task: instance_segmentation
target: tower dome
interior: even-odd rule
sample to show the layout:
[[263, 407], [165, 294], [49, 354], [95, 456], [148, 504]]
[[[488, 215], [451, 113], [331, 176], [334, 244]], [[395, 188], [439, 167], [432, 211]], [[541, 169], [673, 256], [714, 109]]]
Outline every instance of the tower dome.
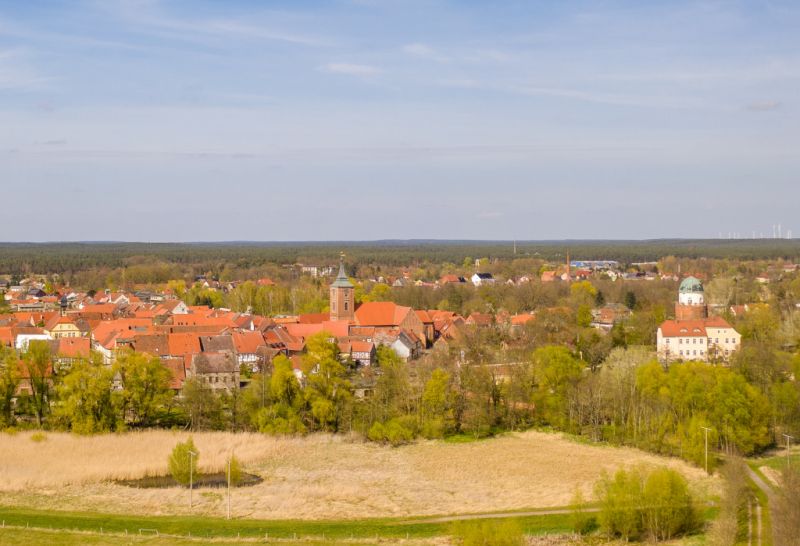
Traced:
[[704, 291], [702, 283], [700, 280], [692, 276], [691, 276], [684, 279], [679, 286], [679, 297], [678, 295], [679, 304], [686, 306], [705, 306], [704, 295]]
[[695, 277], [689, 276], [682, 281], [679, 287], [679, 294], [690, 293], [698, 293], [702, 294], [704, 291], [703, 286], [701, 281]]

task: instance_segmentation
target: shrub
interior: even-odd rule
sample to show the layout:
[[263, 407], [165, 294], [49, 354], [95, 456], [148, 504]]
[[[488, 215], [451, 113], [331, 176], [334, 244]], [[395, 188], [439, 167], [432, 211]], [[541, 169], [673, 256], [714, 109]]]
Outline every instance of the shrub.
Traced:
[[47, 437], [45, 433], [40, 431], [33, 433], [30, 437], [31, 441], [39, 443], [40, 442], [46, 441]]
[[388, 443], [394, 446], [402, 445], [411, 442], [415, 436], [415, 431], [411, 422], [406, 416], [389, 420], [385, 423], [375, 422], [368, 431], [367, 436], [371, 441]]
[[233, 455], [229, 458], [228, 465], [225, 471], [229, 472], [228, 478], [231, 487], [236, 487], [241, 482], [242, 474], [241, 465], [239, 460]]
[[600, 527], [610, 536], [617, 536], [626, 541], [640, 538], [645, 533], [653, 540], [668, 540], [677, 535], [695, 530], [698, 523], [696, 514], [686, 480], [676, 471], [664, 467], [647, 473], [641, 469], [635, 469], [628, 472], [620, 470], [611, 478], [605, 475], [596, 486], [597, 496], [601, 504], [599, 519]]
[[[191, 475], [197, 475], [197, 465], [199, 457], [199, 453], [195, 446], [191, 437], [184, 442], [179, 442], [174, 448], [168, 460], [169, 469], [170, 473], [177, 482], [182, 485], [189, 485]], [[192, 456], [190, 452], [197, 454]]]

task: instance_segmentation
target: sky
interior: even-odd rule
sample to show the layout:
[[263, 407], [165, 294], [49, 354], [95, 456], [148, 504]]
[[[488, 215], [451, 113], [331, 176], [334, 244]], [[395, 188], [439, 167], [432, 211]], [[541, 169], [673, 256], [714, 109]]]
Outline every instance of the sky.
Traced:
[[414, 0], [248, 1], [90, 0], [73, 2], [0, 0], [0, 241], [120, 240], [147, 241], [454, 239], [635, 239], [673, 237], [771, 237], [776, 223], [800, 236], [800, 4], [794, 0], [734, 1], [456, 1]]

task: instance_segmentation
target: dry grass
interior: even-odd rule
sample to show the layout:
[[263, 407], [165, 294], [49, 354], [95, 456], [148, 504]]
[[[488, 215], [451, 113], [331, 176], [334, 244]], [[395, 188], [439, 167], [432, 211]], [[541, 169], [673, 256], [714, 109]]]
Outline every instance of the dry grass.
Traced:
[[[234, 495], [234, 512], [237, 517], [327, 519], [447, 514], [496, 511], [568, 505], [577, 486], [588, 496], [600, 473], [638, 464], [665, 464], [682, 472], [702, 496], [717, 490], [716, 480], [705, 476], [702, 471], [677, 460], [658, 457], [632, 449], [579, 444], [555, 434], [528, 432], [475, 443], [424, 442], [396, 449], [321, 434], [303, 438], [277, 438], [254, 434], [204, 433], [192, 435], [201, 454], [201, 468], [219, 469], [232, 448], [247, 470], [263, 476], [266, 481], [256, 486], [238, 489]], [[180, 489], [133, 489], [108, 483], [112, 479], [165, 473], [167, 456], [174, 445], [189, 434], [165, 431], [80, 437], [50, 433], [44, 442], [34, 443], [27, 434], [0, 435], [0, 489], [3, 503], [39, 507], [153, 514], [186, 513], [187, 492]], [[195, 494], [196, 512], [217, 515], [224, 514], [224, 496], [213, 491]]]

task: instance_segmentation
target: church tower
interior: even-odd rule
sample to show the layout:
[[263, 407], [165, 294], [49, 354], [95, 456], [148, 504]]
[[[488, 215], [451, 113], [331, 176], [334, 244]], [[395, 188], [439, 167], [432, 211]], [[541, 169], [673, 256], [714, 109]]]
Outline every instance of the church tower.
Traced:
[[344, 253], [340, 257], [340, 266], [338, 276], [331, 285], [330, 290], [330, 320], [335, 321], [350, 321], [354, 320], [354, 286], [349, 280], [345, 272], [344, 263]]

